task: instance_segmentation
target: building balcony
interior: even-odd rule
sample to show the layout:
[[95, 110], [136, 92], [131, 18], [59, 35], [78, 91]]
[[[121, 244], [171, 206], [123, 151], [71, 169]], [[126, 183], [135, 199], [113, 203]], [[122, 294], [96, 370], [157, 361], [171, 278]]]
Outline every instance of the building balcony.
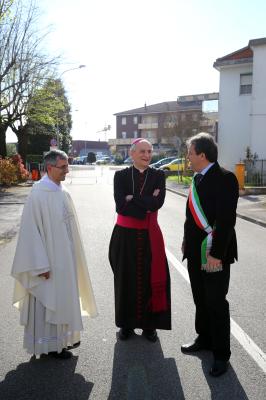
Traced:
[[138, 125], [138, 129], [143, 130], [154, 129], [158, 129], [158, 123], [141, 123], [139, 124]]
[[170, 145], [175, 145], [181, 141], [177, 136], [172, 136], [168, 137], [162, 137], [161, 140], [161, 144]]
[[131, 144], [134, 139], [132, 138], [118, 138], [116, 139], [109, 139], [108, 142], [109, 146], [126, 145], [131, 145]]
[[[135, 138], [128, 138], [124, 139], [122, 138], [119, 138], [115, 139], [109, 139], [108, 142], [109, 146], [120, 146], [131, 145]], [[144, 138], [143, 136], [143, 139], [147, 139], [153, 145], [158, 143], [158, 142], [157, 138]]]
[[200, 122], [200, 126], [203, 127], [210, 127], [214, 126], [216, 121], [212, 120], [208, 120], [206, 119], [201, 121]]

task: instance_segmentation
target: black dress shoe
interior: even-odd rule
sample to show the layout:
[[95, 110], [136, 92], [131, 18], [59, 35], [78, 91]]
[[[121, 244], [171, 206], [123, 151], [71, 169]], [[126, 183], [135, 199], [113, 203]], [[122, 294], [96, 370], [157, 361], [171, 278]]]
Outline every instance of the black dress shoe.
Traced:
[[60, 353], [56, 352], [49, 352], [48, 355], [54, 358], [61, 359], [68, 359], [72, 357], [72, 353], [66, 349], [64, 348]]
[[77, 342], [70, 346], [67, 346], [67, 350], [75, 349], [76, 348], [80, 346], [81, 342], [79, 342], [81, 341]]
[[198, 341], [195, 341], [195, 342], [187, 344], [182, 345], [181, 347], [181, 351], [186, 354], [197, 352], [203, 350], [208, 350], [211, 348], [208, 346], [204, 345]]
[[127, 340], [134, 332], [134, 330], [129, 328], [120, 328], [119, 332], [118, 336], [119, 334], [119, 339], [122, 340]]
[[158, 337], [157, 333], [155, 329], [144, 329], [142, 335], [148, 340], [152, 342], [156, 342]]
[[212, 367], [211, 366], [210, 372], [209, 372], [211, 376], [215, 377], [219, 377], [220, 376], [226, 372], [228, 368], [228, 362], [223, 360], [215, 360]]

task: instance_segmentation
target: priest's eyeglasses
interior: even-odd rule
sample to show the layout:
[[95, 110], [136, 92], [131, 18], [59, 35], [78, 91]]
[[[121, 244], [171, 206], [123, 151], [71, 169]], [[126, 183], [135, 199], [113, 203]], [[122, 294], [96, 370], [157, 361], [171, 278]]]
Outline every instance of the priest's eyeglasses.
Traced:
[[52, 167], [59, 169], [63, 171], [67, 170], [69, 166], [68, 163], [67, 165], [59, 166], [55, 166], [53, 165]]

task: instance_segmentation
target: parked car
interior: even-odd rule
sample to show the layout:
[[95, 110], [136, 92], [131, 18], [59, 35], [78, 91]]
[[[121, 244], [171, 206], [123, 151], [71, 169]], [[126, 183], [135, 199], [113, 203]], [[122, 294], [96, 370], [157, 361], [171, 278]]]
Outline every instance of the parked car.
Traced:
[[160, 167], [159, 169], [161, 169], [165, 171], [184, 171], [185, 169], [185, 159], [183, 158], [179, 158], [171, 161], [171, 162]]
[[96, 160], [96, 165], [101, 165], [110, 164], [112, 162], [112, 158], [108, 156], [102, 156], [102, 157]]
[[131, 157], [129, 157], [125, 159], [123, 163], [129, 165], [133, 164], [133, 161]]
[[87, 156], [79, 156], [81, 157], [77, 157], [73, 159], [72, 164], [75, 165], [85, 165], [87, 162]]
[[157, 169], [166, 164], [170, 163], [171, 161], [176, 159], [176, 156], [172, 156], [170, 157], [169, 157], [161, 159], [154, 163], [150, 164], [150, 167], [156, 168]]

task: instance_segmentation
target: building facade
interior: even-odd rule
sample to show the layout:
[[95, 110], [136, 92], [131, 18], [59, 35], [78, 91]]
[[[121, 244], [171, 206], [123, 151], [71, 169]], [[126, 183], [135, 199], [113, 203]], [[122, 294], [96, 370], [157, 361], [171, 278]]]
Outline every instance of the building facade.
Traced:
[[211, 94], [181, 96], [175, 101], [164, 102], [143, 107], [121, 112], [115, 114], [116, 118], [116, 139], [110, 139], [109, 144], [114, 152], [120, 153], [124, 158], [128, 156], [129, 149], [133, 140], [140, 137], [148, 139], [153, 145], [155, 153], [169, 153], [171, 152], [180, 153], [183, 142], [188, 137], [200, 131], [206, 131], [216, 135], [216, 125], [217, 113], [210, 113], [212, 116], [203, 113], [202, 108], [203, 101], [219, 99], [216, 92]]
[[247, 148], [249, 148], [252, 154], [257, 154], [260, 159], [266, 158], [266, 38], [250, 40], [248, 46], [220, 58], [215, 61], [214, 66], [220, 73], [219, 106], [219, 125], [218, 134], [219, 160], [222, 165], [233, 171], [236, 163], [246, 158]]
[[87, 156], [89, 152], [93, 152], [96, 156], [99, 155], [108, 155], [110, 154], [108, 142], [104, 141], [96, 141], [76, 140], [72, 140], [72, 145], [70, 155], [73, 157], [83, 156]]

